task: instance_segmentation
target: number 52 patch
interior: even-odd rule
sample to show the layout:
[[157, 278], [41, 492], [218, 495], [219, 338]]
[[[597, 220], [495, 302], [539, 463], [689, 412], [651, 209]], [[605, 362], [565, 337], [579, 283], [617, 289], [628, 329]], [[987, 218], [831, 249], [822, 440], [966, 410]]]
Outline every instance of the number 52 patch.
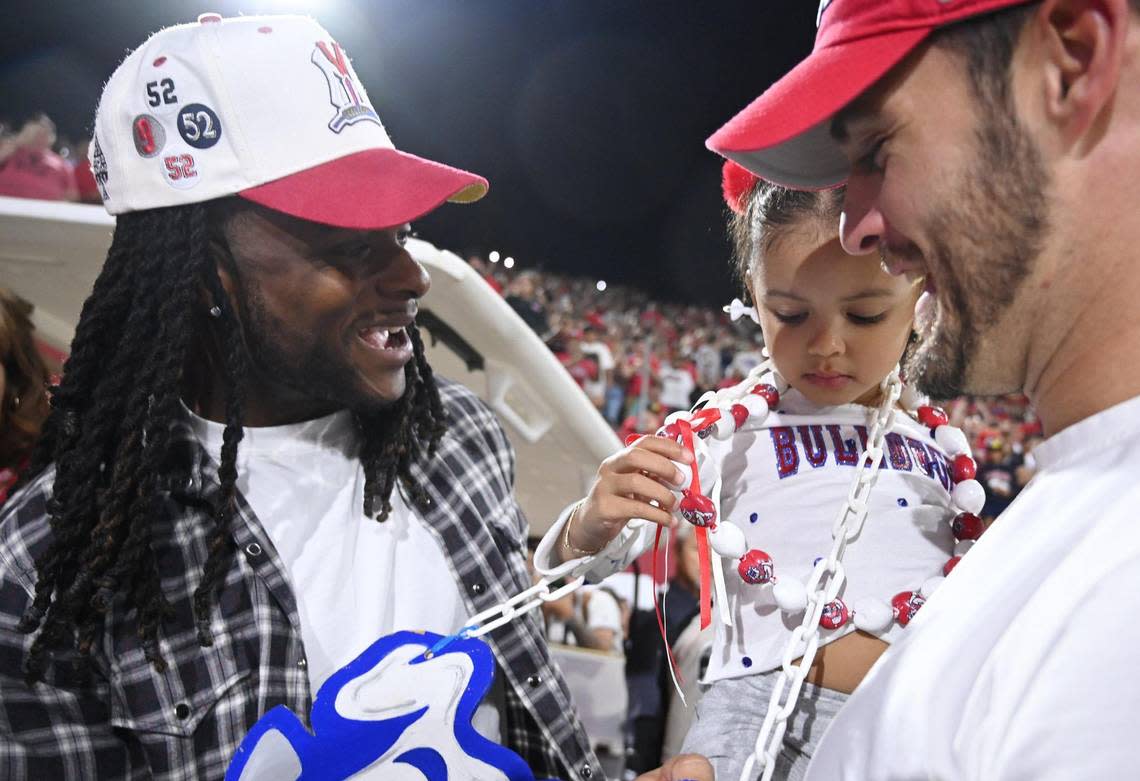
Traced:
[[221, 137], [222, 130], [220, 121], [216, 113], [206, 105], [194, 103], [183, 106], [178, 112], [177, 123], [179, 133], [184, 141], [192, 147], [199, 149], [207, 149], [215, 145]]
[[196, 185], [199, 179], [199, 174], [194, 157], [189, 154], [179, 154], [163, 157], [164, 170], [163, 172], [167, 182], [172, 186], [178, 189], [188, 189]]

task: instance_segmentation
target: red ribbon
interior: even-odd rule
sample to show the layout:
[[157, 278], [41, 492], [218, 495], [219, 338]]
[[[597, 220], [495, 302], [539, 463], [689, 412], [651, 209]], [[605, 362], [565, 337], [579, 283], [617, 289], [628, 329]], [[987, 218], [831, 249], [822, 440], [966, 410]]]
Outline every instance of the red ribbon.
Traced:
[[[699, 598], [700, 612], [700, 629], [705, 630], [711, 622], [711, 561], [707, 531], [706, 527], [697, 527], [695, 531], [697, 540], [700, 575], [700, 594]], [[694, 494], [701, 494], [701, 488], [697, 460], [693, 444], [693, 429], [687, 421], [677, 420], [681, 433], [683, 446], [689, 452], [693, 459], [691, 467], [692, 477], [690, 492]]]

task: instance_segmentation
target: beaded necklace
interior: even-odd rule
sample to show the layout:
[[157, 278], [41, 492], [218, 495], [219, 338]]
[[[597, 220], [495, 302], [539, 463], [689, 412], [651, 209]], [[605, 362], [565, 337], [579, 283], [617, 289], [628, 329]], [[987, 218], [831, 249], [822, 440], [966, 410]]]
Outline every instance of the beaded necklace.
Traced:
[[[695, 527], [701, 563], [701, 626], [706, 628], [710, 619], [710, 578], [715, 586], [722, 622], [733, 625], [719, 559], [736, 560], [736, 572], [745, 584], [771, 588], [774, 601], [787, 616], [804, 615], [785, 648], [782, 668], [763, 723], [741, 779], [750, 779], [756, 761], [760, 763], [763, 781], [770, 780], [788, 718], [794, 710], [802, 684], [818, 650], [820, 629], [837, 630], [851, 621], [857, 629], [880, 634], [894, 622], [905, 627], [986, 528], [978, 514], [985, 501], [984, 489], [975, 479], [977, 468], [964, 432], [950, 425], [945, 411], [923, 403], [901, 383], [898, 367], [881, 382], [881, 398], [849, 493], [832, 528], [833, 546], [829, 556], [818, 558], [807, 584], [788, 577], [778, 577], [776, 563], [768, 553], [758, 548], [748, 549], [743, 531], [733, 523], [720, 522], [721, 470], [705, 440], [728, 441], [747, 421], [762, 422], [777, 406], [790, 385], [778, 374], [765, 349], [764, 360], [737, 386], [704, 394], [691, 411], [671, 414], [656, 434], [677, 439], [693, 456], [693, 467], [678, 463], [683, 476], [674, 513]], [[947, 519], [957, 545], [940, 574], [895, 595], [889, 602], [871, 599], [851, 607], [838, 595], [846, 578], [841, 560], [849, 542], [858, 536], [868, 513], [868, 499], [882, 464], [884, 438], [892, 426], [899, 405], [930, 430], [936, 443], [951, 459], [951, 512]], [[751, 312], [736, 301], [733, 319]]]

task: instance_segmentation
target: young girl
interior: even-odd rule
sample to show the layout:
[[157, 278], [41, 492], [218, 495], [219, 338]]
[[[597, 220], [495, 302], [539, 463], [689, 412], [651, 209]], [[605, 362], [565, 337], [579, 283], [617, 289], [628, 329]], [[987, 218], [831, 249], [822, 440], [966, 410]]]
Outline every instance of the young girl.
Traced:
[[[651, 545], [657, 526], [673, 526], [679, 508], [713, 533], [713, 567], [724, 566], [724, 599], [713, 609], [715, 636], [703, 694], [683, 750], [708, 755], [720, 780], [735, 781], [751, 756], [792, 631], [811, 609], [805, 588], [819, 560], [832, 550], [835, 518], [847, 502], [874, 419], [896, 410], [881, 443], [883, 453], [865, 523], [842, 557], [847, 582], [820, 615], [820, 647], [784, 736], [774, 772], [779, 779], [801, 776], [820, 736], [846, 698], [955, 562], [955, 539], [980, 535], [978, 492], [964, 439], [933, 407], [920, 407], [921, 422], [882, 395], [907, 343], [923, 281], [889, 276], [874, 257], [845, 255], [836, 234], [842, 192], [799, 193], [752, 180], [741, 190], [729, 192], [739, 269], [753, 301], [774, 371], [760, 378], [756, 371], [739, 386], [707, 400], [707, 408], [719, 404], [722, 419], [695, 434], [718, 471], [699, 462], [697, 472], [705, 495], [719, 473], [719, 508], [695, 501], [689, 475], [691, 454], [677, 442], [677, 423], [628, 446], [604, 462], [587, 497], [569, 508], [539, 544], [535, 561], [540, 573], [558, 575], [587, 564], [590, 581], [621, 569]], [[688, 417], [694, 430], [717, 413]]]

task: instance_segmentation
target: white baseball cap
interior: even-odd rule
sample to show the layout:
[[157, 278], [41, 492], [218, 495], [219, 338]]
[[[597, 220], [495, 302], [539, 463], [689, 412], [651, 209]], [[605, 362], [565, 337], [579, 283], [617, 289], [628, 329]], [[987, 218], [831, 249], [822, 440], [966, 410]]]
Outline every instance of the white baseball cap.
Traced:
[[192, 203], [236, 195], [299, 218], [348, 228], [379, 229], [402, 224], [429, 212], [446, 201], [464, 203], [478, 200], [487, 192], [488, 182], [480, 176], [396, 150], [343, 50], [315, 20], [299, 16], [255, 16], [224, 19], [217, 14], [204, 14], [195, 22], [158, 31], [123, 61], [106, 84], [96, 115], [94, 139], [89, 154], [106, 209], [112, 214]]

